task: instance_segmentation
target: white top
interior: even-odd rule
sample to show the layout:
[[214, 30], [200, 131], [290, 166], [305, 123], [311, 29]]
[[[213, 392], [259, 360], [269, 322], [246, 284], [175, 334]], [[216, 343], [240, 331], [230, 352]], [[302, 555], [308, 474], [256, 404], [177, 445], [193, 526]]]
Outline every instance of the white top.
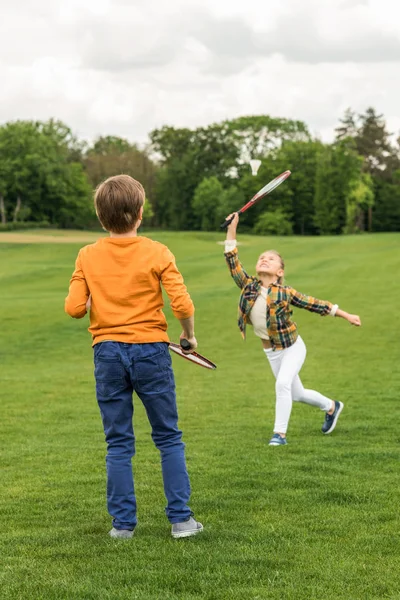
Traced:
[[268, 289], [264, 287], [261, 287], [260, 294], [257, 298], [250, 312], [249, 316], [255, 335], [260, 338], [265, 340], [269, 339], [266, 323], [267, 299]]
[[[261, 287], [260, 294], [256, 300], [249, 315], [250, 322], [253, 327], [254, 332], [256, 336], [262, 339], [268, 340], [269, 337], [266, 325], [267, 296], [268, 291], [266, 287]], [[225, 240], [225, 252], [229, 252], [235, 249], [237, 244], [235, 240]]]
[[[253, 306], [249, 315], [250, 321], [253, 327], [254, 332], [257, 337], [267, 340], [269, 339], [266, 323], [267, 299], [268, 289], [264, 287], [261, 287], [260, 294], [257, 298]], [[225, 252], [230, 252], [236, 248], [236, 240], [225, 240]], [[329, 315], [334, 317], [338, 308], [338, 304], [334, 304]]]

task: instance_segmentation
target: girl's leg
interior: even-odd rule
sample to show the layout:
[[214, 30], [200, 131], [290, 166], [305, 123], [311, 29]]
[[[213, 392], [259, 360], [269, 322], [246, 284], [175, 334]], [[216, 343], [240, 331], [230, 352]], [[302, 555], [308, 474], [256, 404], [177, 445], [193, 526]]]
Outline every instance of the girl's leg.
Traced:
[[[269, 362], [272, 371], [274, 375], [276, 380], [277, 380], [285, 350], [280, 350], [272, 351], [272, 349], [264, 349], [264, 352]], [[276, 396], [276, 416], [278, 412], [278, 396]], [[290, 402], [289, 415], [287, 417], [287, 421], [290, 415], [291, 404]], [[283, 429], [280, 433], [284, 433]], [[278, 431], [274, 429], [274, 432]], [[277, 421], [277, 418], [274, 420]]]
[[296, 376], [293, 382], [292, 387], [292, 397], [293, 401], [305, 403], [319, 408], [323, 411], [328, 412], [334, 409], [335, 405], [334, 401], [324, 396], [318, 392], [313, 390], [305, 389], [302, 384], [300, 377]]
[[267, 351], [265, 352], [270, 363], [271, 368], [276, 378], [276, 413], [274, 429], [274, 433], [286, 434], [292, 406], [292, 385], [300, 370], [304, 362], [306, 354], [306, 349], [303, 340], [299, 337], [292, 346], [281, 351]]

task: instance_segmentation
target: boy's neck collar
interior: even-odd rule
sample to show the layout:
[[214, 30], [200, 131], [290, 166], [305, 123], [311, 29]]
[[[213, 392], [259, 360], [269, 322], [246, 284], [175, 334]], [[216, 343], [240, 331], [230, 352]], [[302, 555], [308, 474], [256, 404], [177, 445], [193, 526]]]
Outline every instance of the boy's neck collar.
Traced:
[[136, 229], [129, 232], [121, 234], [110, 232], [109, 233], [110, 238], [118, 239], [122, 239], [133, 238], [138, 236], [137, 229]]

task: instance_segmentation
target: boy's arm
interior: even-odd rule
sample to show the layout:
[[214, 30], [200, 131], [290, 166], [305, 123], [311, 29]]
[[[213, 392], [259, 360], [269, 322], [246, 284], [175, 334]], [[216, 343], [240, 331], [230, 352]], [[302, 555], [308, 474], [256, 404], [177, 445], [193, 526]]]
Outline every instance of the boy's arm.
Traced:
[[179, 319], [182, 327], [182, 332], [180, 336], [180, 340], [184, 339], [188, 340], [194, 350], [197, 346], [197, 341], [195, 337], [194, 330], [194, 315], [186, 319]]
[[194, 333], [194, 306], [186, 287], [182, 276], [176, 265], [174, 255], [168, 250], [165, 251], [164, 262], [161, 268], [161, 282], [170, 300], [170, 304], [174, 315], [180, 322], [183, 330], [180, 339], [184, 338], [189, 341], [193, 349], [197, 347], [197, 343]]
[[238, 212], [233, 215], [229, 215], [226, 219], [233, 217], [231, 224], [227, 227], [227, 235], [225, 243], [225, 258], [232, 277], [239, 288], [243, 289], [250, 280], [251, 282], [251, 277], [247, 274], [239, 260], [236, 244], [236, 231], [239, 219]]
[[82, 268], [80, 256], [79, 253], [76, 260], [75, 269], [71, 278], [68, 295], [65, 300], [65, 312], [74, 318], [80, 318], [84, 317], [87, 311], [87, 304], [90, 294]]

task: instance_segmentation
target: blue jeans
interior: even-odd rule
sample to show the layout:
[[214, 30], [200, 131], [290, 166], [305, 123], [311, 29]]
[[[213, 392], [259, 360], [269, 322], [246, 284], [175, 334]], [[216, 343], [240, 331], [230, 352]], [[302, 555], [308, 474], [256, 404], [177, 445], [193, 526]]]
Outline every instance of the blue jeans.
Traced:
[[132, 458], [135, 453], [135, 440], [132, 421], [133, 415], [133, 404], [132, 397], [134, 390], [144, 405], [152, 430], [152, 438], [160, 453], [165, 496], [167, 500], [166, 515], [171, 523], [183, 522], [191, 516], [191, 511], [187, 504], [190, 496], [190, 484], [186, 466], [182, 434], [177, 425], [178, 418], [176, 402], [174, 377], [167, 343], [132, 344], [108, 341], [94, 345], [94, 354], [96, 389], [97, 400], [100, 408], [107, 445], [107, 503], [108, 511], [113, 518], [113, 526], [117, 529], [134, 529], [137, 523], [136, 506], [132, 468]]

